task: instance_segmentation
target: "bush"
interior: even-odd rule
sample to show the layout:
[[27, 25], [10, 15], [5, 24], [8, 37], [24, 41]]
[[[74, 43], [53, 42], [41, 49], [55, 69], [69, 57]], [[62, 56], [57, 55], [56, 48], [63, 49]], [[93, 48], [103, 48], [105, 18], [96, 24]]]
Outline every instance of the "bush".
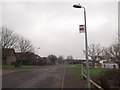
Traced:
[[97, 83], [105, 89], [108, 88], [120, 88], [120, 69], [114, 69], [106, 71], [99, 76], [96, 80]]
[[16, 62], [11, 62], [11, 65], [15, 65]]
[[21, 60], [17, 60], [15, 63], [15, 68], [18, 67], [22, 66], [21, 65]]

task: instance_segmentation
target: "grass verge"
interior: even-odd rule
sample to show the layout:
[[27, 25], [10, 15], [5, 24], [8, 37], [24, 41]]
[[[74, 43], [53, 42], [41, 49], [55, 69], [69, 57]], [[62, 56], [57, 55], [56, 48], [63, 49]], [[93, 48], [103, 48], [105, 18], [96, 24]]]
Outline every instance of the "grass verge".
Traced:
[[[89, 71], [90, 69], [90, 77], [95, 78], [99, 76], [104, 72], [108, 70], [109, 70], [111, 69], [103, 68], [91, 68], [90, 66]], [[79, 64], [75, 64], [77, 65], [72, 65], [74, 66], [73, 69], [73, 70], [76, 74], [78, 76], [82, 77], [81, 69], [81, 65]], [[84, 68], [85, 68], [85, 67], [84, 66]]]
[[90, 71], [90, 77], [92, 78], [96, 78], [106, 71], [111, 69], [103, 68], [91, 68], [89, 69]]
[[81, 78], [82, 77], [81, 66], [80, 64], [73, 65], [73, 68], [72, 68], [76, 75], [80, 77]]

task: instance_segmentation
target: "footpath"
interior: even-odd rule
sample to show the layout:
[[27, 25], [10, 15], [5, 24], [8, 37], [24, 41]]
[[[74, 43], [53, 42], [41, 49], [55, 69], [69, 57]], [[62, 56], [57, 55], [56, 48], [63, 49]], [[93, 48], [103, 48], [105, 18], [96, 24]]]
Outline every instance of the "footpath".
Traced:
[[18, 71], [19, 70], [2, 70], [2, 72], [1, 70], [2, 74], [6, 74]]
[[75, 74], [75, 73], [72, 69], [72, 68], [71, 64], [69, 68], [68, 66], [65, 70], [64, 83], [63, 89], [64, 88], [85, 88], [85, 81], [83, 80]]

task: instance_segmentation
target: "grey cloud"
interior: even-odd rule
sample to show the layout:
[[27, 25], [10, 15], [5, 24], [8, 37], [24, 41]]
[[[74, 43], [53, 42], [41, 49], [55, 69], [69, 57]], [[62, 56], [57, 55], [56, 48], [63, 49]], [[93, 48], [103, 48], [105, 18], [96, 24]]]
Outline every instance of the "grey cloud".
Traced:
[[[32, 43], [37, 47], [41, 47], [39, 54], [42, 56], [47, 56], [47, 55], [52, 53], [58, 55], [64, 55], [65, 57], [69, 55], [73, 55], [73, 57], [78, 58], [84, 58], [83, 52], [84, 46], [84, 34], [79, 34], [79, 27], [77, 27], [81, 24], [84, 24], [83, 14], [83, 10], [81, 9], [76, 9], [71, 6], [76, 3], [68, 2], [52, 2], [36, 3], [32, 2], [30, 3], [5, 3], [3, 9], [3, 25], [14, 28], [15, 32], [22, 34], [25, 37], [31, 40]], [[116, 36], [117, 28], [117, 4], [116, 2], [110, 3], [109, 2], [105, 3], [98, 3], [82, 2], [81, 4], [85, 6], [87, 10], [87, 24], [89, 40], [89, 44], [94, 43], [100, 43], [103, 45], [107, 46], [111, 44]]]

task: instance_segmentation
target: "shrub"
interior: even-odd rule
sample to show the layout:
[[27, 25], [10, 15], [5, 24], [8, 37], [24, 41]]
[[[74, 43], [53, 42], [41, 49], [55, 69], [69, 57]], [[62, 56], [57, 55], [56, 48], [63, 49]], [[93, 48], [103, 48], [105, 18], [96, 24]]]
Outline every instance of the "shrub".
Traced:
[[105, 89], [108, 88], [120, 88], [120, 69], [114, 69], [106, 71], [99, 76], [96, 80], [97, 83]]

